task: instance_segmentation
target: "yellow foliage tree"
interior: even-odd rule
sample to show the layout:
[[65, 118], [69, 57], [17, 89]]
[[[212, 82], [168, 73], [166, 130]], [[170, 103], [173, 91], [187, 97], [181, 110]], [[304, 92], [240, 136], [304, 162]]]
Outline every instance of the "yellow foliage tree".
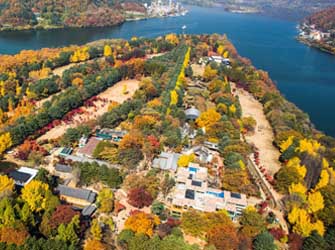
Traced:
[[207, 128], [213, 125], [218, 122], [221, 118], [220, 112], [219, 114], [215, 109], [208, 109], [207, 111], [202, 113], [196, 121], [196, 125], [197, 123], [198, 127], [203, 128], [203, 127]]
[[112, 49], [110, 45], [105, 45], [104, 48], [104, 56], [107, 57], [114, 55], [113, 54], [113, 53]]
[[89, 51], [88, 53], [89, 48], [85, 46], [85, 47], [80, 48], [74, 52], [74, 54], [70, 57], [70, 61], [75, 63], [78, 62], [82, 62], [88, 60], [90, 58]]
[[310, 155], [312, 156], [316, 156], [318, 152], [318, 151], [322, 149], [322, 147], [320, 143], [312, 139], [301, 139], [299, 143], [299, 147], [295, 150], [298, 152], [306, 152]]
[[77, 77], [72, 80], [72, 84], [79, 87], [79, 86], [83, 86], [83, 79], [79, 78], [81, 77]]
[[292, 194], [294, 193], [299, 194], [303, 196], [305, 196], [305, 195], [307, 191], [307, 189], [303, 184], [299, 183], [292, 183], [290, 187], [289, 188], [289, 193]]
[[29, 76], [31, 79], [38, 80], [47, 78], [52, 72], [52, 70], [50, 68], [46, 67], [39, 70], [29, 72]]
[[171, 43], [177, 45], [179, 42], [178, 36], [175, 34], [168, 34], [167, 36], [166, 34], [165, 40], [166, 40]]
[[136, 212], [127, 219], [125, 223], [125, 229], [129, 229], [136, 233], [142, 233], [151, 236], [153, 235], [153, 231], [154, 227], [161, 223], [160, 222], [159, 218], [155, 215], [147, 214], [143, 212], [139, 211], [137, 212]]
[[210, 81], [214, 79], [217, 76], [218, 72], [216, 69], [212, 69], [210, 65], [207, 65], [205, 68], [203, 75], [203, 77], [206, 81]]
[[229, 58], [229, 51], [225, 51], [223, 55], [224, 58]]
[[12, 141], [10, 133], [5, 133], [1, 135], [0, 136], [0, 156], [9, 148], [12, 146]]
[[8, 176], [4, 175], [0, 175], [0, 199], [10, 196], [13, 192], [14, 188], [14, 184], [15, 184], [13, 179], [8, 178]]
[[90, 231], [92, 235], [94, 240], [96, 240], [100, 241], [102, 238], [102, 231], [99, 223], [97, 219], [94, 219], [92, 222], [92, 223]]
[[303, 178], [306, 176], [307, 170], [305, 166], [301, 165], [300, 164], [301, 161], [300, 160], [298, 157], [294, 157], [288, 161], [287, 166], [290, 167], [295, 168], [297, 172], [298, 172], [302, 179]]
[[314, 213], [324, 208], [324, 201], [323, 197], [321, 193], [317, 191], [318, 192], [315, 192], [309, 193], [308, 198], [308, 207], [309, 212]]
[[224, 46], [223, 45], [219, 45], [219, 47], [217, 49], [217, 53], [222, 56], [224, 53]]
[[287, 150], [292, 144], [294, 139], [294, 136], [289, 136], [287, 140], [282, 142], [280, 145], [280, 151], [283, 152]]
[[235, 114], [236, 112], [236, 107], [233, 103], [229, 108], [229, 112], [232, 114]]
[[170, 93], [170, 105], [176, 105], [178, 102], [178, 94], [176, 90], [172, 90]]
[[330, 178], [330, 176], [327, 170], [325, 169], [324, 168], [321, 172], [320, 178], [318, 183], [315, 188], [317, 190], [322, 188], [328, 185]]
[[189, 163], [194, 161], [195, 159], [195, 155], [193, 154], [189, 154], [191, 155], [183, 155], [179, 158], [178, 163], [177, 163], [179, 167], [186, 167], [190, 164]]
[[29, 183], [22, 189], [22, 193], [21, 196], [22, 200], [26, 202], [31, 210], [31, 211], [35, 212], [39, 212], [43, 210], [47, 207], [48, 203], [48, 199], [51, 195], [51, 192], [48, 185], [42, 182], [35, 180], [34, 180]]

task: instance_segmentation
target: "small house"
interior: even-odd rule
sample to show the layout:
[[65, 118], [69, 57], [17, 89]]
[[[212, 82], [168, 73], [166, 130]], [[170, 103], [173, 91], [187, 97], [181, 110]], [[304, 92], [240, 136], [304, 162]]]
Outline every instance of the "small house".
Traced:
[[91, 137], [87, 143], [87, 144], [80, 148], [76, 154], [77, 154], [77, 156], [93, 158], [93, 153], [95, 149], [101, 140], [99, 138], [95, 137]]
[[16, 185], [22, 187], [23, 187], [33, 180], [36, 176], [38, 172], [38, 170], [26, 167], [21, 167], [20, 169], [9, 172], [8, 177], [13, 179], [14, 180]]
[[57, 190], [60, 196], [60, 199], [66, 201], [66, 202], [75, 206], [82, 207], [86, 207], [94, 203], [97, 195], [96, 193], [90, 190], [77, 188], [73, 188], [63, 185], [59, 185], [56, 190]]

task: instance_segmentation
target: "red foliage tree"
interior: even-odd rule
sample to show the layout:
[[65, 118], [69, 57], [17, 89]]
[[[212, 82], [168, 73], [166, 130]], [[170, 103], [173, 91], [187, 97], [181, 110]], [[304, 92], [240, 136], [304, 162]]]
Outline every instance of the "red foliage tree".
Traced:
[[283, 238], [283, 236], [284, 238], [286, 234], [284, 230], [280, 228], [271, 228], [269, 231], [270, 234], [277, 240], [279, 240]]
[[145, 206], [149, 206], [152, 204], [153, 200], [153, 199], [149, 192], [148, 192], [143, 188], [133, 188], [135, 189], [131, 189], [128, 193], [128, 203], [135, 207], [139, 208], [143, 208]]
[[75, 215], [79, 215], [79, 212], [74, 211], [70, 205], [58, 205], [52, 215], [50, 221], [50, 227], [53, 229], [57, 228], [60, 224], [65, 224], [65, 225], [71, 222], [72, 219]]
[[290, 235], [289, 233], [289, 249], [292, 250], [298, 250], [302, 249], [303, 241], [302, 237], [299, 235], [295, 233], [291, 233]]

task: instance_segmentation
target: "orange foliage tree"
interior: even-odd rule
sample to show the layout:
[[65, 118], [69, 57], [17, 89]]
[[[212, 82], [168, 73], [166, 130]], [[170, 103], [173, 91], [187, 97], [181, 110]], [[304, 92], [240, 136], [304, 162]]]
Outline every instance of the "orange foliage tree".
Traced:
[[156, 215], [148, 214], [145, 213], [140, 211], [136, 211], [132, 213], [132, 215], [126, 220], [125, 225], [125, 229], [129, 229], [136, 233], [142, 233], [152, 237], [153, 234], [154, 227], [160, 224], [160, 220], [159, 219]]

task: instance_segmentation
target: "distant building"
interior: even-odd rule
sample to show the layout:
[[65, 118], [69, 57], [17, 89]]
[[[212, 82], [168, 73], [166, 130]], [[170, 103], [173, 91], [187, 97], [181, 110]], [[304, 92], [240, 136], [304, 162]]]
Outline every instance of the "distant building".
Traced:
[[66, 202], [75, 206], [82, 207], [86, 207], [90, 205], [95, 202], [97, 194], [94, 192], [90, 190], [85, 189], [73, 188], [67, 186], [61, 185], [59, 185], [56, 190], [59, 192], [60, 198], [62, 200], [66, 201]]
[[217, 143], [206, 141], [204, 142], [204, 146], [208, 148], [209, 149], [217, 151], [219, 150], [219, 144]]
[[93, 153], [95, 149], [101, 140], [99, 138], [95, 137], [91, 137], [88, 141], [86, 145], [78, 150], [76, 154], [79, 156], [87, 157], [92, 158], [93, 158]]
[[68, 165], [58, 164], [58, 162], [55, 166], [55, 170], [58, 172], [65, 173], [71, 173], [72, 171], [72, 167]]
[[191, 108], [186, 110], [185, 111], [186, 119], [189, 120], [196, 120], [200, 115], [201, 114], [199, 110], [195, 108]]
[[213, 159], [213, 155], [211, 151], [207, 148], [203, 146], [197, 146], [191, 149], [191, 150], [198, 158], [201, 162], [206, 163], [210, 163]]
[[115, 142], [120, 142], [123, 138], [128, 132], [123, 130], [116, 130], [108, 129], [104, 128], [96, 131], [96, 137], [103, 140], [111, 140]]
[[219, 64], [224, 64], [222, 65], [230, 66], [231, 62], [230, 63], [230, 59], [219, 56], [210, 56], [208, 60], [208, 62], [215, 62]]
[[191, 163], [188, 168], [179, 168], [175, 176], [176, 184], [174, 191], [168, 196], [168, 200], [171, 204], [170, 210], [172, 215], [179, 217], [184, 212], [191, 208], [205, 212], [213, 212], [225, 209], [233, 220], [242, 213], [243, 209], [247, 207], [247, 200], [246, 195], [222, 190], [209, 187], [207, 182], [208, 176], [207, 168], [200, 167], [198, 164]]
[[163, 170], [175, 172], [177, 170], [178, 166], [178, 161], [181, 155], [182, 154], [172, 153], [162, 152], [158, 157], [153, 160], [153, 168], [157, 168]]
[[38, 170], [30, 168], [25, 167], [21, 167], [20, 169], [9, 172], [8, 177], [13, 179], [14, 180], [16, 185], [19, 186], [23, 187], [33, 180], [36, 176], [38, 172]]

